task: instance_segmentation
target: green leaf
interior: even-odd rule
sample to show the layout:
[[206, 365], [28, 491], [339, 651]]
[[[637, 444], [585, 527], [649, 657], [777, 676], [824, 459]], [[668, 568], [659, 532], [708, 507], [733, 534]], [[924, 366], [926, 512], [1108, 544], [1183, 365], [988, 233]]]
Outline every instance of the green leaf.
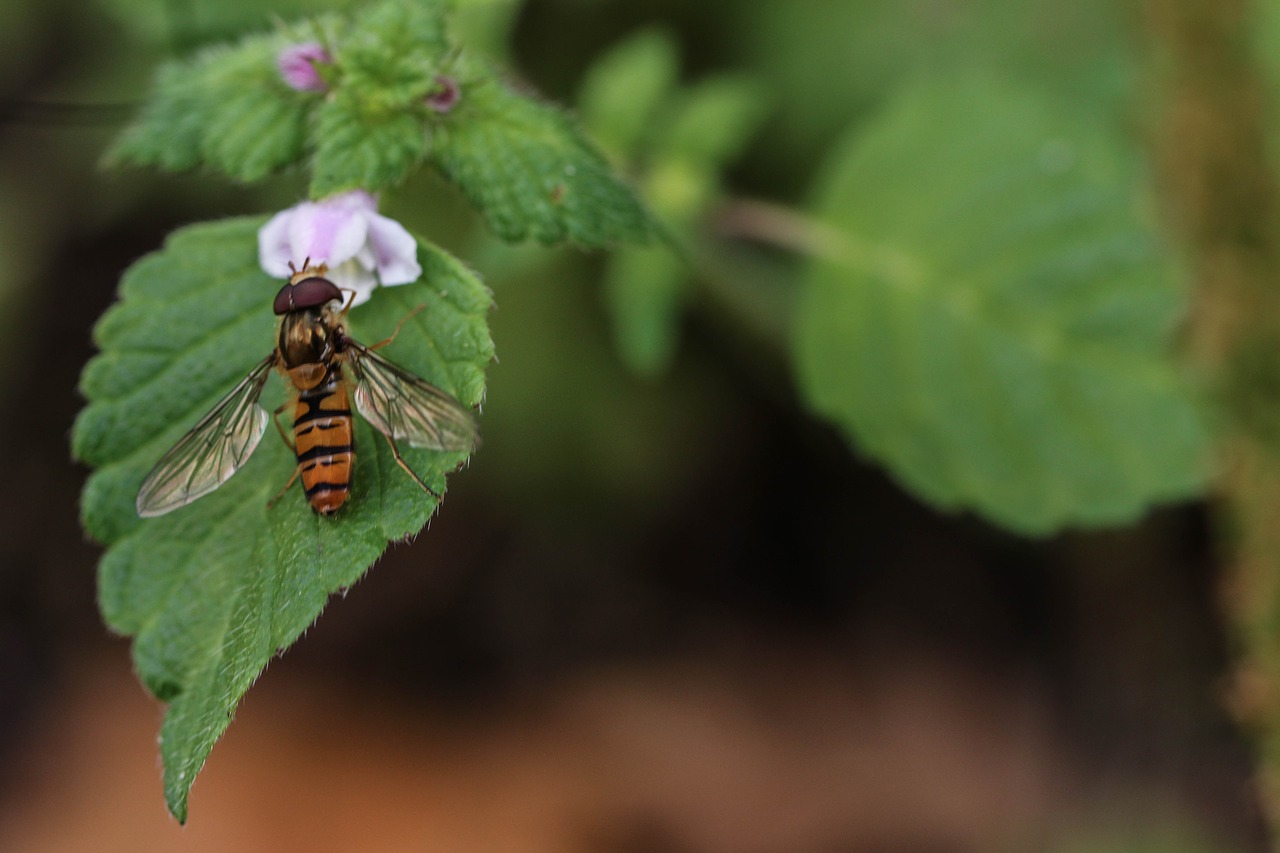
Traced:
[[187, 63], [168, 64], [161, 69], [154, 92], [147, 101], [138, 120], [126, 130], [107, 155], [108, 164], [151, 166], [171, 170], [188, 170], [201, 165], [218, 170], [239, 181], [253, 182], [296, 162], [304, 157], [309, 106], [317, 100], [316, 94], [292, 91], [282, 80], [276, 66], [276, 54], [289, 42], [281, 36], [254, 36], [233, 47], [219, 47], [206, 50]]
[[[746, 78], [724, 76], [705, 80], [671, 98], [659, 119], [649, 121], [646, 149], [631, 153], [649, 163], [643, 182], [645, 194], [664, 223], [688, 243], [696, 242], [702, 217], [721, 195], [721, 172], [727, 162], [740, 150], [764, 114], [759, 88]], [[676, 347], [684, 305], [691, 289], [689, 261], [667, 246], [638, 248], [626, 247], [611, 255], [605, 277], [605, 296], [620, 356], [631, 369], [642, 376], [657, 376], [669, 367]]]
[[1138, 212], [1140, 194], [1123, 146], [1099, 129], [1093, 115], [1068, 112], [1035, 91], [985, 79], [921, 85], [900, 95], [893, 108], [835, 152], [818, 182], [817, 209], [829, 225], [827, 256], [811, 263], [794, 330], [795, 359], [801, 387], [813, 407], [839, 424], [858, 448], [881, 461], [915, 493], [945, 509], [970, 508], [1011, 529], [1039, 535], [1067, 526], [1128, 522], [1155, 502], [1193, 496], [1206, 477], [1206, 448], [1201, 423], [1169, 355], [1172, 332], [1184, 307], [1184, 295], [1151, 227]]
[[437, 2], [405, 2], [401, 0], [391, 0], [370, 7], [357, 18], [352, 29], [344, 33], [336, 48], [335, 60], [341, 74], [341, 89], [360, 102], [366, 113], [373, 117], [418, 106], [423, 97], [436, 87], [436, 76], [448, 58], [450, 46], [445, 30], [444, 4]]
[[656, 149], [656, 159], [678, 159], [706, 170], [718, 171], [739, 154], [764, 118], [768, 104], [761, 86], [747, 76], [723, 75], [704, 80], [683, 92], [675, 101], [670, 127], [659, 140]]
[[578, 109], [582, 122], [596, 141], [621, 164], [636, 163], [660, 105], [675, 84], [678, 68], [675, 44], [670, 34], [653, 28], [634, 35], [613, 48], [595, 63], [584, 81], [578, 101]]
[[171, 0], [95, 0], [97, 5], [133, 36], [169, 48], [205, 44], [220, 39], [232, 39], [249, 31], [270, 27], [274, 22], [323, 9], [335, 9], [357, 5], [361, 0], [273, 0], [269, 5], [257, 0], [189, 0], [178, 5]]
[[788, 164], [808, 162], [828, 150], [833, 135], [884, 105], [895, 91], [918, 75], [941, 78], [983, 70], [1052, 89], [1060, 99], [1079, 101], [1131, 120], [1134, 92], [1145, 83], [1140, 51], [1133, 50], [1137, 24], [1130, 7], [1110, 0], [991, 0], [948, 4], [945, 12], [937, 4], [881, 0], [836, 3], [829, 0], [793, 0], [783, 3], [742, 4], [735, 30], [744, 39], [740, 49], [751, 58], [754, 69], [780, 94], [767, 136], [770, 159], [779, 161], [773, 180], [786, 180]]
[[[233, 47], [208, 48], [190, 61], [164, 65], [138, 120], [126, 130], [107, 156], [109, 165], [129, 164], [183, 171], [203, 165], [243, 182], [257, 181], [314, 153], [313, 197], [356, 187], [377, 191], [399, 183], [422, 158], [426, 146], [423, 98], [439, 86], [436, 75], [451, 53], [444, 31], [444, 3], [392, 0], [371, 6], [349, 21], [331, 16], [272, 35], [250, 37]], [[332, 90], [327, 98], [322, 93], [293, 91], [281, 78], [276, 57], [287, 46], [326, 35], [335, 60], [323, 69]]]
[[614, 175], [605, 159], [588, 142], [569, 117], [559, 109], [511, 90], [490, 72], [474, 66], [461, 79], [461, 98], [456, 108], [434, 120], [429, 157], [480, 211], [489, 225], [503, 240], [520, 241], [531, 237], [545, 244], [566, 240], [588, 247], [609, 247], [622, 242], [646, 242], [652, 233], [649, 217], [630, 189]]
[[687, 295], [689, 269], [684, 259], [665, 246], [651, 247], [623, 247], [612, 254], [605, 274], [604, 292], [619, 353], [624, 363], [638, 375], [656, 377], [668, 368], [674, 355], [684, 301]]
[[424, 127], [420, 119], [410, 112], [395, 112], [382, 115], [371, 115], [360, 101], [344, 92], [336, 95], [319, 108], [316, 123], [317, 140], [310, 193], [313, 198], [320, 198], [334, 193], [358, 188], [376, 192], [399, 184], [422, 159], [427, 143]]
[[[327, 17], [276, 35], [249, 38], [234, 47], [206, 50], [191, 61], [165, 66], [138, 120], [126, 130], [108, 155], [108, 162], [184, 170], [200, 167], [218, 170], [239, 181], [257, 181], [288, 166], [311, 160], [310, 196], [314, 199], [357, 188], [375, 192], [398, 185], [427, 157], [464, 192], [499, 235], [513, 241], [534, 237], [545, 244], [567, 240], [592, 248], [648, 240], [652, 225], [642, 205], [562, 111], [503, 86], [490, 68], [460, 56], [447, 37], [445, 0], [385, 0], [349, 18]], [[275, 61], [285, 46], [320, 38], [334, 60], [319, 66], [328, 89], [325, 93], [293, 91], [282, 79]], [[445, 85], [445, 78], [462, 91], [460, 104], [438, 113], [427, 99]]]
[[655, 134], [649, 167], [644, 183], [646, 195], [664, 222], [686, 231], [692, 231], [704, 213], [721, 195], [721, 172], [743, 147], [764, 116], [764, 103], [759, 87], [748, 78], [724, 76], [702, 81], [674, 98], [659, 132]]
[[[397, 466], [385, 439], [356, 417], [356, 464], [349, 502], [331, 519], [314, 515], [297, 487], [266, 508], [296, 466], [291, 450], [269, 430], [252, 459], [219, 490], [161, 518], [138, 519], [133, 504], [139, 483], [157, 458], [274, 346], [274, 318], [269, 307], [279, 284], [258, 270], [255, 238], [261, 219], [237, 219], [188, 227], [174, 234], [163, 249], [138, 261], [123, 278], [120, 301], [103, 318], [94, 333], [102, 352], [87, 365], [81, 387], [89, 402], [72, 431], [74, 454], [97, 469], [85, 487], [81, 510], [87, 531], [108, 546], [100, 567], [99, 590], [102, 613], [113, 629], [133, 636], [136, 668], [149, 689], [170, 704], [161, 735], [166, 794], [171, 812], [185, 820], [189, 787], [243, 694], [273, 656], [288, 646], [317, 618], [330, 594], [355, 582], [388, 545], [420, 531], [437, 507]], [[415, 305], [424, 304], [384, 353], [468, 404], [479, 403], [493, 350], [485, 321], [490, 294], [466, 267], [434, 246], [419, 244], [424, 276], [418, 284], [380, 290], [348, 318], [353, 336], [368, 341], [382, 340]], [[406, 462], [438, 493], [465, 455], [401, 448]], [[270, 381], [262, 403], [270, 410], [283, 398], [280, 382]]]

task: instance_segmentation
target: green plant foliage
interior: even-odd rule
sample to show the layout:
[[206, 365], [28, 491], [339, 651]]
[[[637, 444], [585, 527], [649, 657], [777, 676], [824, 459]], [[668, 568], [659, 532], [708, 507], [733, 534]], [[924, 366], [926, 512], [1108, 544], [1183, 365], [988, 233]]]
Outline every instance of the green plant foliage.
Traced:
[[578, 100], [578, 111], [584, 124], [603, 148], [621, 166], [635, 165], [640, 157], [654, 118], [664, 100], [675, 87], [679, 68], [676, 46], [668, 33], [658, 30], [644, 30], [619, 44], [595, 62], [584, 82]]
[[360, 100], [340, 92], [317, 109], [317, 137], [310, 196], [317, 198], [356, 188], [393, 186], [400, 183], [421, 160], [426, 150], [426, 137], [419, 119], [409, 113], [399, 112], [376, 117], [367, 115]]
[[[166, 65], [140, 116], [110, 151], [107, 162], [183, 170], [204, 167], [250, 183], [291, 166], [311, 165], [310, 196], [316, 199], [356, 187], [373, 193], [400, 185], [426, 157], [462, 190], [498, 234], [509, 241], [533, 237], [544, 243], [566, 240], [591, 248], [648, 240], [652, 226], [641, 204], [564, 112], [506, 86], [487, 64], [463, 57], [446, 36], [446, 2], [386, 0], [347, 18], [331, 16], [272, 35], [248, 38], [236, 46], [208, 49], [190, 62]], [[328, 89], [324, 92], [295, 92], [281, 78], [276, 59], [284, 47], [318, 39], [323, 42], [333, 61], [316, 66]], [[461, 89], [461, 103], [441, 113], [426, 102], [449, 80]]]
[[[615, 158], [640, 176], [641, 186], [654, 211], [678, 242], [686, 246], [696, 242], [700, 219], [721, 194], [721, 171], [739, 152], [763, 118], [765, 101], [758, 85], [743, 76], [719, 76], [686, 88], [676, 88], [676, 48], [667, 34], [647, 30], [621, 43], [595, 65], [585, 82], [580, 100], [585, 124]], [[667, 369], [674, 355], [684, 304], [690, 294], [689, 264], [668, 245], [621, 248], [611, 257], [605, 275], [605, 296], [620, 357], [635, 373], [652, 377]]]
[[413, 109], [436, 85], [436, 76], [446, 61], [451, 47], [445, 31], [445, 7], [439, 2], [407, 3], [395, 0], [374, 5], [356, 19], [354, 26], [335, 41], [335, 62], [341, 76], [340, 87], [359, 98], [364, 109], [372, 116]]
[[[215, 741], [227, 727], [238, 701], [272, 657], [290, 645], [318, 617], [329, 595], [355, 582], [390, 543], [418, 533], [436, 509], [436, 500], [426, 495], [397, 467], [386, 441], [357, 416], [356, 464], [349, 502], [335, 517], [313, 514], [296, 486], [268, 510], [267, 503], [288, 480], [296, 464], [290, 450], [269, 431], [251, 460], [219, 490], [165, 516], [142, 521], [133, 505], [140, 482], [157, 458], [274, 346], [274, 318], [269, 306], [279, 285], [259, 270], [254, 246], [261, 219], [238, 219], [189, 227], [174, 234], [163, 249], [133, 264], [123, 279], [120, 299], [95, 329], [100, 352], [83, 371], [82, 390], [89, 402], [72, 432], [75, 456], [96, 468], [83, 493], [82, 514], [86, 530], [108, 547], [100, 567], [100, 606], [113, 629], [134, 637], [134, 658], [140, 677], [156, 695], [170, 703], [160, 741], [169, 808], [185, 821], [189, 788]], [[424, 278], [415, 285], [382, 289], [350, 316], [351, 333], [363, 341], [380, 341], [419, 303], [427, 306], [407, 323], [385, 354], [468, 404], [478, 404], [493, 351], [486, 322], [489, 292], [463, 265], [434, 246], [418, 245]], [[401, 448], [406, 461], [438, 493], [465, 455]], [[273, 409], [283, 394], [273, 379], [262, 404]]]
[[216, 39], [232, 38], [246, 31], [270, 25], [273, 21], [304, 14], [350, 7], [360, 4], [361, 0], [273, 0], [269, 5], [257, 0], [185, 0], [181, 4], [169, 0], [96, 0], [95, 4], [108, 13], [126, 29], [149, 41], [162, 43], [169, 47], [198, 45]]
[[605, 301], [613, 327], [615, 345], [624, 365], [640, 376], [656, 376], [665, 371], [674, 357], [684, 305], [689, 289], [687, 260], [664, 246], [650, 248], [625, 247], [616, 251], [609, 260], [603, 284]]
[[859, 449], [879, 460], [916, 493], [943, 508], [969, 508], [1013, 530], [1040, 535], [1070, 524], [1098, 525], [1128, 522], [1154, 502], [1194, 495], [1206, 478], [1205, 437], [1168, 353], [1171, 333], [1183, 309], [1183, 293], [1150, 228], [1137, 213], [1139, 193], [1123, 147], [1098, 128], [1091, 115], [1064, 110], [1035, 91], [987, 79], [923, 84], [903, 93], [885, 114], [834, 152], [818, 183], [816, 209], [830, 227], [826, 256], [811, 264], [794, 331], [795, 360], [802, 390], [814, 408], [839, 424]]
[[853, 120], [867, 116], [915, 75], [926, 74], [939, 78], [982, 70], [1048, 87], [1062, 100], [1079, 100], [1105, 110], [1128, 110], [1139, 67], [1133, 47], [1141, 20], [1128, 5], [1110, 0], [1078, 0], [1069, 4], [1051, 0], [940, 0], [936, 3], [915, 3], [898, 0], [861, 0], [841, 3], [828, 0], [792, 0], [786, 3], [743, 4], [726, 22], [733, 34], [746, 40], [739, 50], [752, 58], [754, 69], [781, 93], [763, 150], [784, 174], [824, 153], [831, 139]]
[[138, 121], [126, 130], [106, 156], [110, 165], [132, 164], [174, 170], [188, 170], [202, 165], [222, 172], [235, 180], [247, 182], [258, 180], [303, 158], [309, 104], [316, 99], [314, 94], [295, 92], [284, 83], [275, 65], [277, 53], [289, 43], [282, 36], [254, 36], [233, 47], [220, 46], [205, 50], [189, 63], [163, 66], [152, 97], [146, 101]]
[[424, 98], [439, 87], [438, 76], [449, 56], [450, 45], [445, 33], [444, 7], [437, 3], [384, 2], [370, 7], [334, 45], [333, 94], [315, 108], [311, 193], [313, 199], [356, 188], [374, 191], [400, 184], [423, 159], [427, 146]]
[[453, 7], [452, 29], [459, 41], [467, 45], [469, 50], [507, 64], [511, 53], [512, 37], [524, 0], [454, 0]]
[[649, 216], [627, 185], [614, 176], [605, 158], [591, 145], [567, 115], [555, 107], [516, 92], [479, 63], [469, 63], [459, 76], [462, 97], [456, 108], [433, 122], [430, 158], [445, 176], [457, 184], [497, 235], [510, 242], [532, 238], [544, 244], [567, 240], [585, 247], [610, 247], [623, 242], [645, 242], [652, 236]]
[[[719, 171], [741, 153], [764, 117], [769, 102], [762, 88], [754, 79], [740, 75], [721, 75], [703, 80], [678, 94], [668, 109], [667, 129], [654, 143], [655, 160], [676, 160], [701, 173], [712, 183], [712, 190], [719, 190]], [[702, 205], [715, 192], [709, 191], [695, 197]]]

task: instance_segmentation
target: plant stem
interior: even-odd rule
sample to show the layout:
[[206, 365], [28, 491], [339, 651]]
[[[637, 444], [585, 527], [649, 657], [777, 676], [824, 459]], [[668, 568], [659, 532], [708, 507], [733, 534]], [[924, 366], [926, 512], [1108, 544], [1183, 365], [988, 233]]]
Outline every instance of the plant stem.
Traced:
[[739, 198], [727, 201], [714, 213], [713, 222], [716, 232], [723, 237], [750, 239], [807, 257], [839, 262], [850, 268], [881, 276], [901, 284], [912, 285], [924, 277], [925, 272], [915, 259], [891, 247], [866, 241], [831, 226], [817, 218], [797, 209], [770, 202]]

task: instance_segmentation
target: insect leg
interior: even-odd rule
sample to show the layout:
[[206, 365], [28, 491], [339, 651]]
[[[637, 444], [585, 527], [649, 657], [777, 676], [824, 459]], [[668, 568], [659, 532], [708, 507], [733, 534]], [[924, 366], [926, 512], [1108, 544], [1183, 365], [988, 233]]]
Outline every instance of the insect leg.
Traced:
[[397, 446], [391, 436], [384, 434], [392, 450], [395, 459], [397, 463], [420, 487], [423, 490], [437, 499], [437, 501], [441, 500], [441, 495], [426, 485], [423, 481], [407, 464], [401, 456]]
[[340, 287], [339, 290], [346, 291], [349, 295], [343, 307], [338, 313], [340, 316], [344, 316], [349, 312], [358, 293], [356, 290], [344, 287]]
[[287, 401], [274, 410], [272, 418], [279, 433], [282, 439], [296, 456], [296, 447], [293, 441], [291, 441], [288, 435], [278, 419], [280, 414], [289, 406], [289, 402]]
[[405, 322], [426, 308], [426, 304], [419, 304], [400, 320], [390, 336], [382, 341], [367, 347], [369, 350], [376, 350], [388, 345], [393, 342], [398, 335]]
[[271, 509], [290, 488], [299, 477], [301, 473], [302, 465], [296, 466], [293, 474], [289, 480], [285, 485], [273, 498], [268, 501], [267, 508]]

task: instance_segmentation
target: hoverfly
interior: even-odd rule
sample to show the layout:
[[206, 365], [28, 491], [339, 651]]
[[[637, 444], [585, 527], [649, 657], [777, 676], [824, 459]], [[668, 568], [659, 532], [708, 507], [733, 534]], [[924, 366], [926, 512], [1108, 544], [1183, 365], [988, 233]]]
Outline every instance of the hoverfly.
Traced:
[[[270, 417], [296, 454], [297, 466], [281, 495], [299, 478], [313, 511], [328, 516], [341, 508], [349, 496], [354, 460], [354, 441], [350, 397], [363, 417], [389, 440], [396, 462], [425, 491], [439, 498], [403, 460], [395, 441], [402, 440], [412, 446], [444, 451], [471, 451], [478, 442], [478, 427], [473, 412], [439, 389], [374, 352], [396, 336], [368, 347], [347, 336], [344, 323], [351, 301], [342, 306], [343, 292], [325, 276], [326, 266], [311, 267], [308, 261], [290, 277], [274, 299], [274, 313], [281, 317], [276, 348], [159, 460], [140, 486], [136, 504], [140, 517], [160, 516], [214, 491], [244, 465], [260, 442]], [[281, 371], [295, 398], [292, 443], [277, 418], [288, 402], [271, 416], [257, 403], [272, 368]]]

